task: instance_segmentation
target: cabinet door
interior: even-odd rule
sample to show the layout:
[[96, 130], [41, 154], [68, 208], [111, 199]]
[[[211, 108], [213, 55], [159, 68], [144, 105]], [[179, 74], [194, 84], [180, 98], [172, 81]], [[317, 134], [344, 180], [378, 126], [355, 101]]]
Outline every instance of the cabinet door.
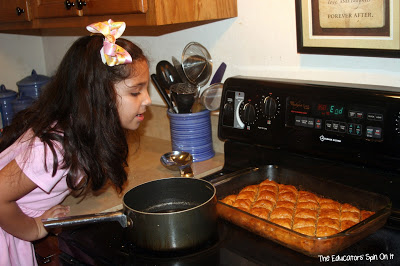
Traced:
[[67, 17], [87, 15], [97, 15], [120, 14], [145, 13], [147, 10], [147, 0], [34, 0], [35, 18], [46, 18]]
[[0, 22], [11, 22], [30, 21], [31, 19], [30, 11], [29, 7], [28, 0], [18, 0], [14, 1], [4, 0], [0, 0]]
[[147, 12], [148, 7], [147, 0], [123, 0], [125, 1], [117, 0], [106, 0], [108, 1], [100, 0], [86, 0], [86, 4], [83, 14], [86, 15], [98, 15], [121, 14], [143, 13]]
[[65, 17], [80, 16], [75, 8], [75, 0], [33, 0], [32, 7], [35, 18], [48, 18], [61, 17]]

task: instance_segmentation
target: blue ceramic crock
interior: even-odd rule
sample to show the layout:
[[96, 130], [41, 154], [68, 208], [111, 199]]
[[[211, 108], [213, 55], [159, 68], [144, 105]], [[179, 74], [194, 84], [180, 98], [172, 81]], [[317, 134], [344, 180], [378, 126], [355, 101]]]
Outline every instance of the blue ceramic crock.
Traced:
[[25, 96], [33, 98], [34, 100], [38, 98], [39, 98], [41, 91], [42, 87], [49, 82], [50, 78], [44, 75], [37, 74], [36, 70], [32, 70], [32, 72], [30, 76], [28, 76], [21, 80], [16, 83], [18, 87], [19, 94]]
[[17, 98], [17, 92], [11, 90], [7, 90], [4, 84], [3, 86], [3, 83], [0, 87], [0, 107], [2, 123], [2, 127], [4, 127], [10, 125], [14, 114], [12, 105], [12, 101]]

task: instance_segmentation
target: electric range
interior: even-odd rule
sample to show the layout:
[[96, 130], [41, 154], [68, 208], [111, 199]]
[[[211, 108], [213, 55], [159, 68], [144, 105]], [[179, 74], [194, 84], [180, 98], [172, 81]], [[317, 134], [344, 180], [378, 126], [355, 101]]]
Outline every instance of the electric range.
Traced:
[[60, 259], [64, 265], [86, 264], [91, 265], [274, 265], [292, 265], [331, 262], [340, 265], [354, 264], [359, 265], [398, 265], [400, 261], [400, 157], [400, 88], [376, 86], [365, 86], [348, 84], [271, 79], [238, 76], [227, 79], [224, 85], [219, 116], [218, 132], [221, 139], [225, 141], [224, 148], [225, 163], [223, 169], [203, 178], [211, 182], [220, 181], [231, 176], [271, 167], [290, 170], [305, 175], [316, 176], [334, 182], [386, 196], [390, 199], [392, 212], [385, 226], [338, 253], [326, 256], [310, 257], [297, 252], [241, 228], [222, 219], [218, 221], [218, 237], [211, 240], [202, 247], [177, 253], [157, 253], [135, 247], [124, 237], [124, 230], [115, 222], [91, 225], [65, 230], [59, 235]]

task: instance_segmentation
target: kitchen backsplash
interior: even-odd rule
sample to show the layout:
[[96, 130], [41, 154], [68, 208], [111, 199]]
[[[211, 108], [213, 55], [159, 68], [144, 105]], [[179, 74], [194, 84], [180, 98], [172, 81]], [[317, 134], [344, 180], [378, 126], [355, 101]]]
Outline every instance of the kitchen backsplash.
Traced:
[[[145, 119], [142, 124], [139, 128], [139, 134], [142, 135], [171, 141], [170, 127], [170, 123], [169, 118], [167, 114], [167, 108], [162, 106], [153, 105], [148, 107], [145, 115]], [[212, 135], [213, 145], [215, 152], [219, 153], [223, 153], [223, 144], [225, 143], [218, 138], [218, 116], [216, 113], [212, 113], [211, 118]]]

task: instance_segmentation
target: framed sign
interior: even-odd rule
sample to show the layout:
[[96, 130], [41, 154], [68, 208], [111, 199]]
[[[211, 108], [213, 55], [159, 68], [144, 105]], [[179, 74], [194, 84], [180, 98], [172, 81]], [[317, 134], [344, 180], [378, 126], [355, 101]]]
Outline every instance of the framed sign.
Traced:
[[400, 58], [400, 1], [396, 0], [296, 0], [297, 45], [298, 53], [349, 55]]

